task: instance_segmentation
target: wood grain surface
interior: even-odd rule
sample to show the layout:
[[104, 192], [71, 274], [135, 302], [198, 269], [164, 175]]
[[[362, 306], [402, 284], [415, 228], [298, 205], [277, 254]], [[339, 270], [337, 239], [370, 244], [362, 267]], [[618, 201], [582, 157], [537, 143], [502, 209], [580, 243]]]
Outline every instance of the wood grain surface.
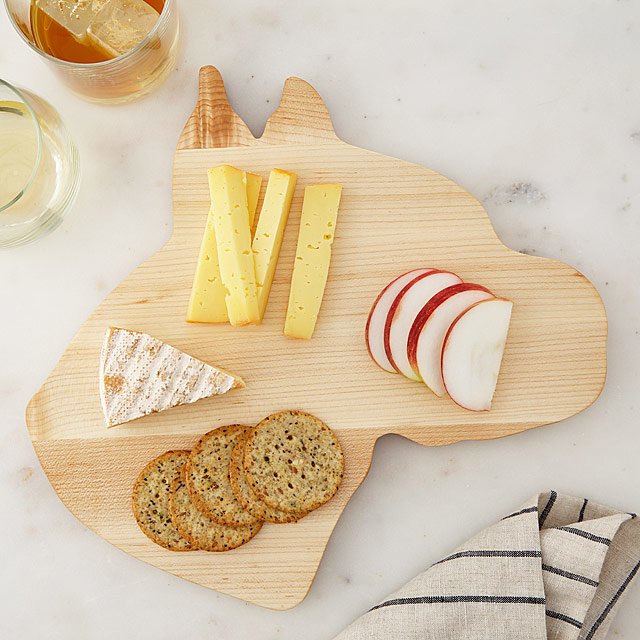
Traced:
[[[174, 232], [168, 244], [138, 268], [108, 296], [85, 323], [27, 409], [27, 425], [38, 456], [60, 498], [81, 521], [117, 547], [145, 561], [194, 582], [270, 608], [286, 609], [300, 602], [309, 589], [329, 537], [347, 502], [367, 474], [376, 438], [394, 432], [426, 445], [442, 445], [462, 440], [497, 438], [568, 418], [592, 404], [605, 382], [607, 321], [601, 298], [585, 277], [566, 264], [514, 252], [499, 241], [480, 202], [450, 180], [423, 167], [347, 145], [336, 137], [325, 105], [312, 87], [296, 77], [286, 81], [281, 104], [268, 121], [263, 137], [256, 140], [228, 104], [220, 74], [212, 66], [201, 69], [199, 100], [181, 135], [174, 161]], [[346, 453], [346, 477], [334, 500], [296, 525], [268, 525], [245, 547], [226, 553], [171, 553], [150, 542], [137, 527], [131, 513], [130, 494], [135, 476], [150, 458], [168, 449], [190, 447], [202, 433], [227, 423], [253, 423], [280, 409], [301, 409], [318, 415], [337, 432]], [[370, 305], [386, 283], [404, 271], [425, 266], [453, 270], [466, 281], [477, 282], [515, 303], [512, 324], [492, 412], [467, 412], [446, 398], [436, 398], [425, 386], [379, 370], [370, 360], [364, 342], [364, 328]], [[209, 204], [206, 168], [225, 162], [264, 176], [275, 166], [298, 173], [299, 179], [266, 316], [261, 327], [236, 327], [185, 323], [187, 303]], [[98, 362], [103, 333], [110, 324], [146, 332], [197, 357], [243, 376], [248, 388], [106, 430], [101, 412], [98, 390]], [[341, 182], [343, 193], [326, 296], [313, 340], [292, 340], [282, 336], [304, 187], [317, 182]]]

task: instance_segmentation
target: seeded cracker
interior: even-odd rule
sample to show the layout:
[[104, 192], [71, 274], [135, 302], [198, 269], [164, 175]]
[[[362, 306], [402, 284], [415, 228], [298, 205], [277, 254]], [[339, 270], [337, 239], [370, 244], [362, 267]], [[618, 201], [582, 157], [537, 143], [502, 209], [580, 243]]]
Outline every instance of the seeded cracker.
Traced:
[[286, 411], [272, 415], [261, 421], [251, 433], [245, 447], [244, 468], [250, 485], [256, 496], [269, 506], [290, 513], [309, 512], [327, 502], [336, 492], [343, 478], [344, 460], [340, 445], [334, 433], [321, 421], [312, 415], [297, 411]]
[[229, 526], [244, 526], [254, 524], [259, 521], [244, 509], [233, 493], [229, 477], [229, 465], [233, 449], [238, 440], [249, 427], [238, 425], [232, 425], [219, 428], [204, 435], [196, 444], [192, 450], [185, 468], [186, 486], [195, 506], [218, 524]]
[[172, 551], [187, 551], [192, 549], [190, 542], [182, 536], [173, 523], [170, 512], [169, 504], [171, 485], [180, 475], [181, 470], [188, 458], [189, 451], [168, 451], [148, 463], [139, 475], [134, 485], [132, 503], [134, 516], [141, 530], [154, 542]]
[[175, 479], [172, 485], [170, 504], [171, 517], [176, 527], [195, 549], [213, 552], [222, 552], [237, 548], [250, 540], [258, 533], [262, 526], [262, 522], [238, 527], [231, 527], [218, 524], [197, 509], [193, 503], [187, 489], [183, 472], [180, 477]]
[[289, 513], [270, 507], [256, 497], [247, 480], [243, 465], [243, 461], [246, 442], [252, 430], [247, 430], [237, 443], [233, 450], [229, 468], [229, 472], [232, 489], [236, 497], [245, 509], [257, 518], [264, 521], [278, 524], [282, 524], [294, 522], [303, 517], [306, 513], [295, 514]]

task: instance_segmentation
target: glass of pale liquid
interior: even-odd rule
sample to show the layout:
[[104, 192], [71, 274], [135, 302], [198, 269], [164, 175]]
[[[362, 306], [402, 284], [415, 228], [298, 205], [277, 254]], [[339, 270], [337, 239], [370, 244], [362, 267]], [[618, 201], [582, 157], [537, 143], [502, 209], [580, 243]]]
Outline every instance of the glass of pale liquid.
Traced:
[[94, 102], [109, 103], [125, 102], [142, 97], [157, 88], [175, 66], [178, 51], [179, 23], [175, 0], [4, 0], [10, 18], [23, 40], [42, 57], [67, 86], [83, 97]]
[[28, 242], [56, 228], [73, 203], [79, 187], [79, 162], [77, 150], [57, 112], [43, 99], [23, 89], [19, 89], [0, 78], [0, 247], [12, 246]]

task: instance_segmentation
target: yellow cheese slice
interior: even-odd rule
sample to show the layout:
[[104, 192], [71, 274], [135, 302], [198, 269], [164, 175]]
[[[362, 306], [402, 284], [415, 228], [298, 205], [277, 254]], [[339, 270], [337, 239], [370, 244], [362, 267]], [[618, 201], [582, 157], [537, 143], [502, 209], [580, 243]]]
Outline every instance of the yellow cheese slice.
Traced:
[[297, 175], [278, 169], [273, 169], [270, 175], [254, 237], [252, 247], [254, 258], [259, 309], [261, 320], [264, 315], [282, 243], [284, 233], [297, 180]]
[[283, 334], [291, 337], [307, 339], [312, 337], [323, 297], [328, 273], [342, 186], [337, 184], [306, 186], [305, 191], [287, 315]]
[[234, 326], [260, 322], [253, 255], [251, 248], [251, 236], [245, 172], [228, 165], [222, 165], [208, 170], [210, 192], [221, 280], [226, 291], [226, 304], [229, 322]]
[[255, 217], [262, 181], [262, 177], [256, 174], [246, 172], [246, 187], [250, 229], [253, 231], [255, 227]]
[[[229, 321], [226, 304], [226, 291], [221, 280], [212, 208], [210, 208], [198, 258], [187, 314], [187, 322], [214, 323], [222, 323]], [[258, 174], [246, 173], [246, 186], [249, 218], [251, 225], [256, 212], [262, 179]]]

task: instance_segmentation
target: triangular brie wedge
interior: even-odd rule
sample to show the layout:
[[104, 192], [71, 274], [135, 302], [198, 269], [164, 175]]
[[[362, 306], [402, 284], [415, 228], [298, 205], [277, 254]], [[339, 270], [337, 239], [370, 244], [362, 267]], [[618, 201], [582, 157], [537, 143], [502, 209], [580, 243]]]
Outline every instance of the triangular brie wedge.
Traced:
[[241, 378], [199, 360], [145, 333], [112, 327], [106, 331], [100, 362], [100, 394], [103, 411], [108, 428], [149, 414], [162, 411], [178, 405], [192, 403], [200, 399], [222, 394], [234, 388], [246, 386]]

